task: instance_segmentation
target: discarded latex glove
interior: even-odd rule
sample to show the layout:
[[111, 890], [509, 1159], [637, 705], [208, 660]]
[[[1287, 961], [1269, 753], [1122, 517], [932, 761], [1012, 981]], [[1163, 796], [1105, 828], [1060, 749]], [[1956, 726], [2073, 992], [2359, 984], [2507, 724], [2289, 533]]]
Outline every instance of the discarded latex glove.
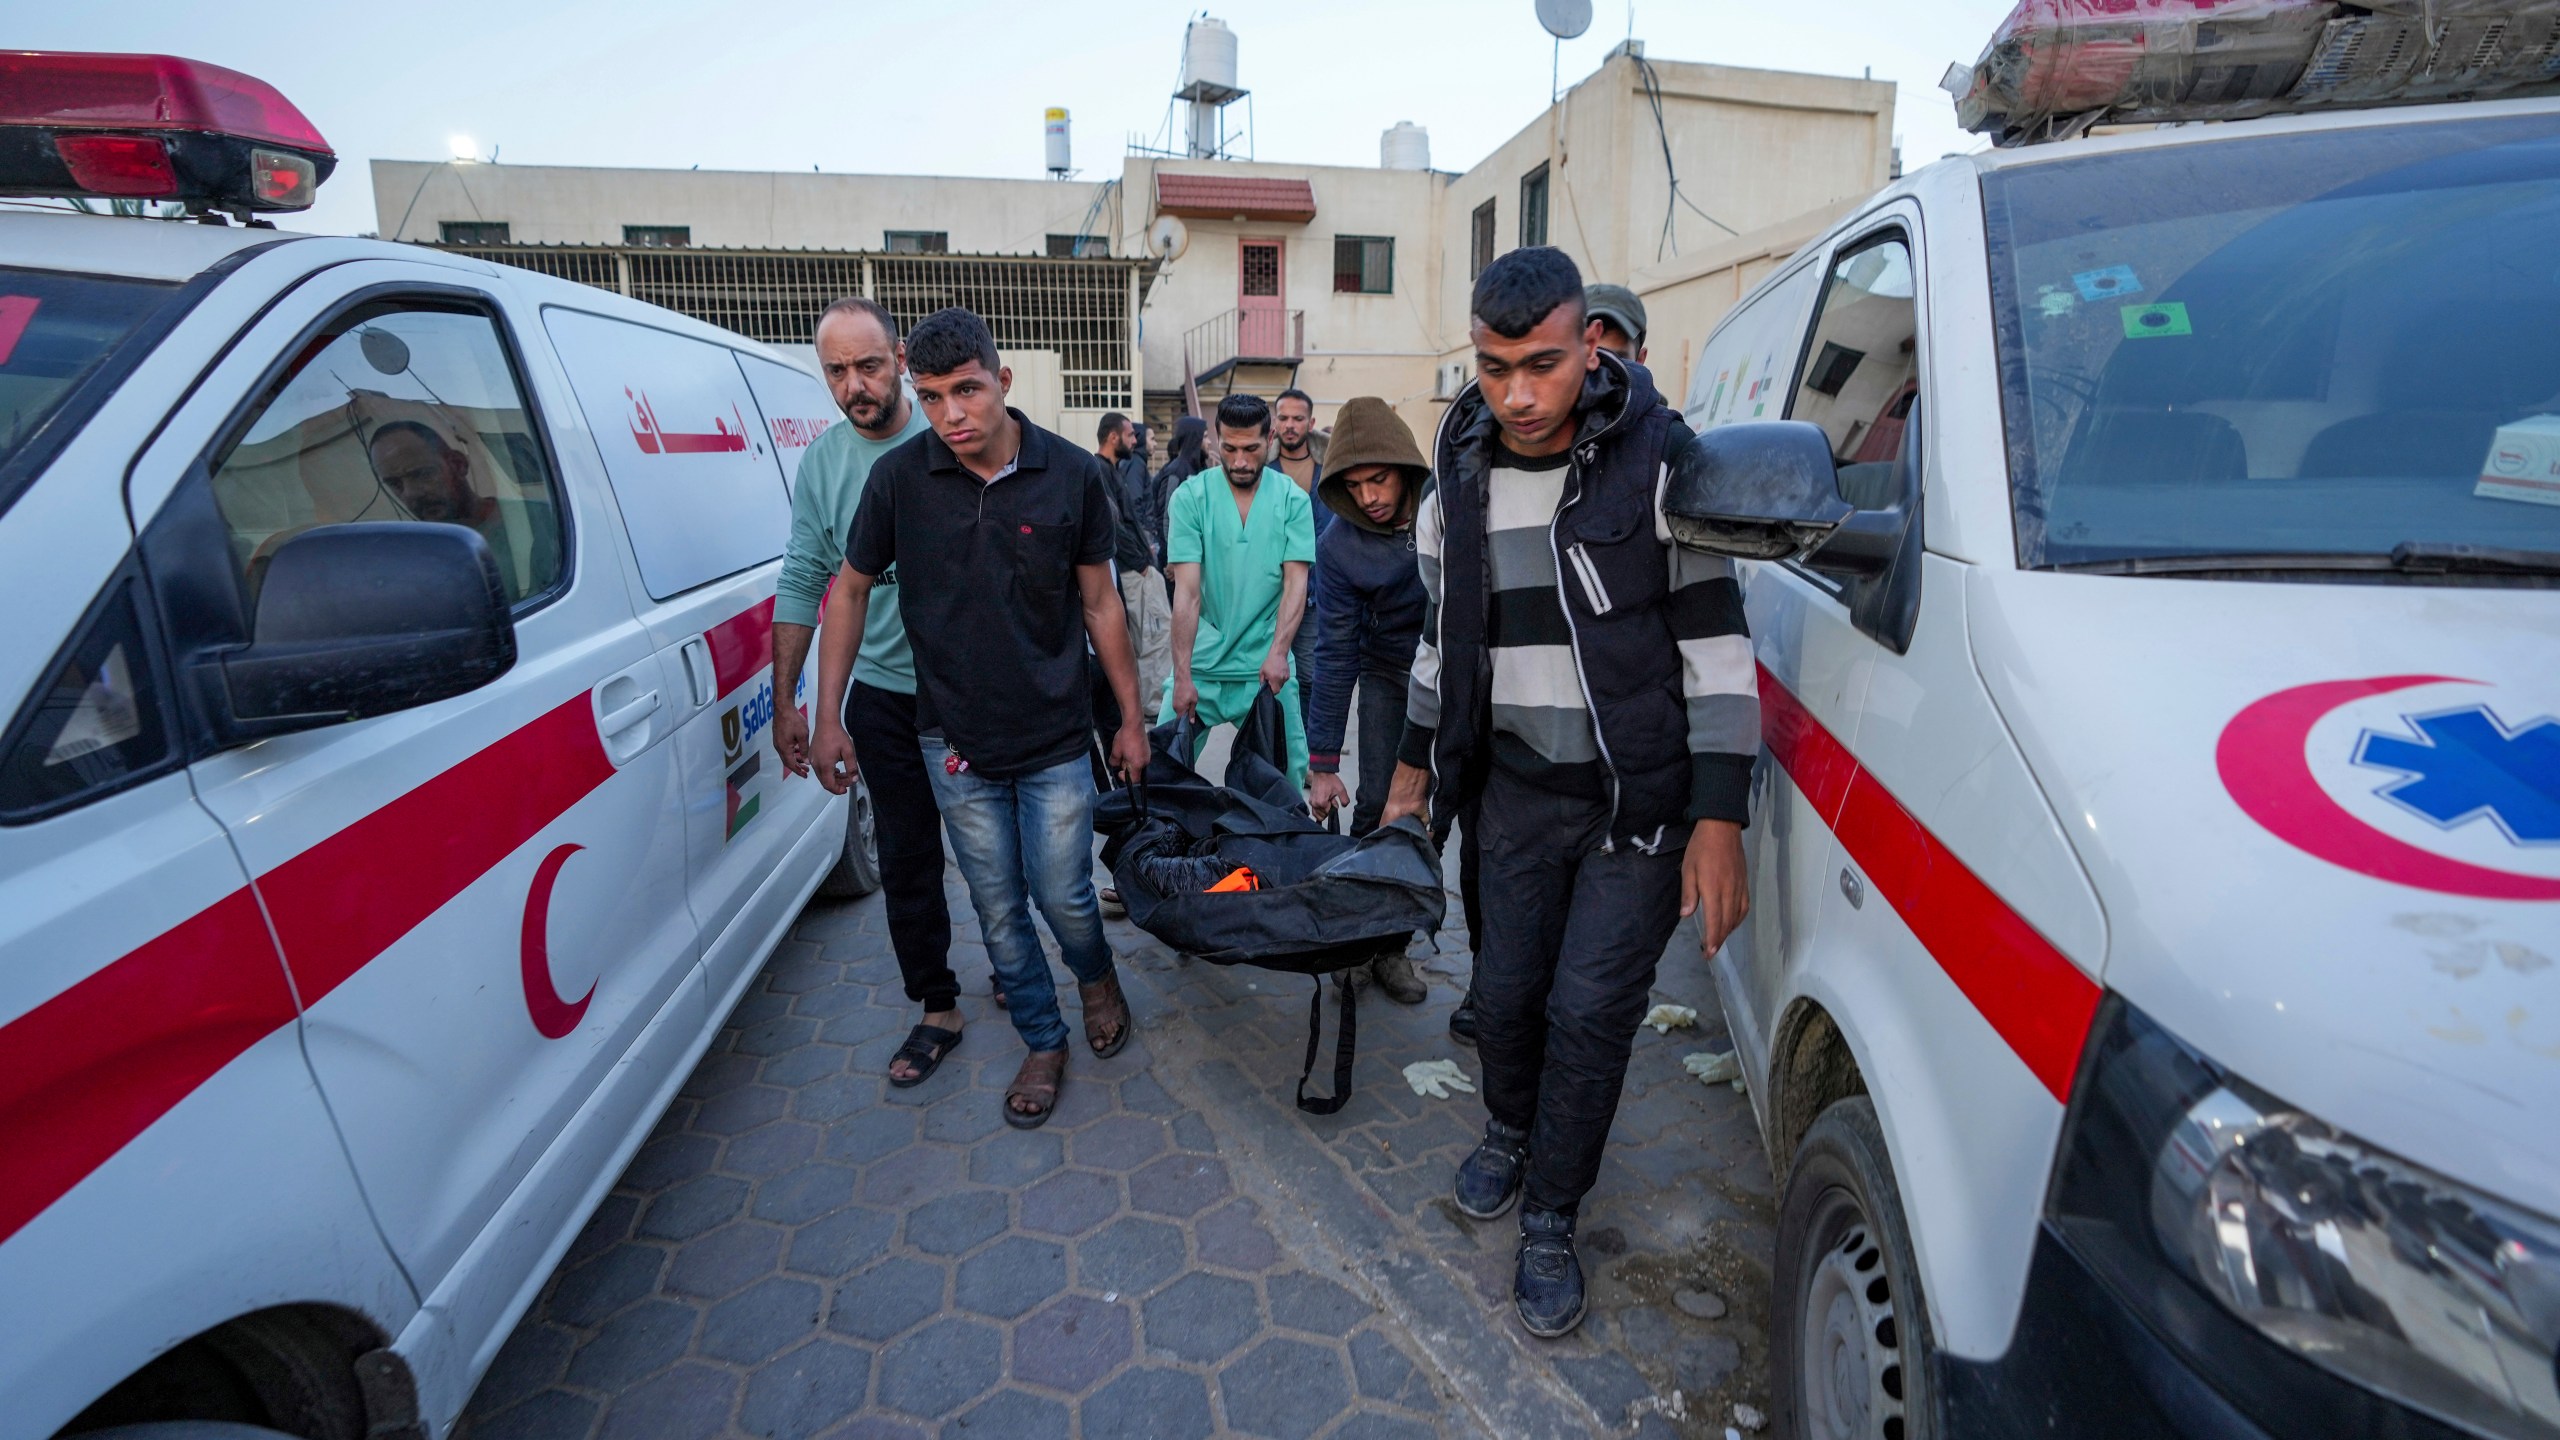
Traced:
[[1695, 1026], [1697, 1019], [1697, 1011], [1690, 1007], [1666, 1003], [1652, 1006], [1641, 1023], [1653, 1026], [1661, 1034], [1667, 1034], [1672, 1028], [1690, 1028]]
[[1706, 1085], [1730, 1081], [1739, 1081], [1741, 1074], [1738, 1053], [1729, 1051], [1719, 1053], [1697, 1052], [1684, 1056], [1683, 1068]]
[[1448, 1098], [1452, 1090], [1474, 1093], [1477, 1088], [1454, 1060], [1443, 1059], [1411, 1063], [1403, 1069], [1404, 1077], [1415, 1094], [1436, 1099]]
[[1741, 1430], [1748, 1432], [1757, 1432], [1763, 1429], [1767, 1423], [1766, 1417], [1756, 1408], [1746, 1403], [1736, 1402], [1732, 1408], [1733, 1419]]

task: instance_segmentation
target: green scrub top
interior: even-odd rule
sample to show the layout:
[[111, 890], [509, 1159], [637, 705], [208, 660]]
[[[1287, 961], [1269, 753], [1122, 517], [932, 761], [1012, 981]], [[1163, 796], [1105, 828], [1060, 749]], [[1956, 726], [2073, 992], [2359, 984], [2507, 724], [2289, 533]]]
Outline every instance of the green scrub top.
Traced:
[[1265, 467], [1257, 483], [1249, 520], [1241, 519], [1224, 472], [1214, 467], [1185, 481], [1169, 502], [1166, 545], [1168, 562], [1200, 564], [1201, 613], [1191, 668], [1196, 677], [1241, 678], [1257, 675], [1275, 637], [1285, 562], [1313, 563], [1315, 546], [1312, 502], [1304, 491], [1277, 469]]

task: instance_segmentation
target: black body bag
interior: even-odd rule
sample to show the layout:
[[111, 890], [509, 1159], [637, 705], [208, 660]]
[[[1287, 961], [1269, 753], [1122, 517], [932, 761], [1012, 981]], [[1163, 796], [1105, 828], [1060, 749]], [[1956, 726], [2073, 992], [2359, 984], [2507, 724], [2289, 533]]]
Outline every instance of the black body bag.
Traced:
[[[1095, 805], [1095, 828], [1107, 837], [1102, 853], [1133, 923], [1178, 952], [1218, 965], [1247, 965], [1317, 977], [1297, 1105], [1312, 1114], [1333, 1114], [1347, 1102], [1356, 1047], [1356, 1005], [1352, 985], [1338, 981], [1340, 1017], [1332, 1097], [1307, 1095], [1321, 1035], [1323, 976], [1369, 962], [1384, 951], [1400, 951], [1415, 931], [1436, 932], [1446, 909], [1439, 854], [1420, 823], [1407, 818], [1354, 841], [1310, 819], [1279, 758], [1285, 753], [1278, 701], [1265, 690], [1238, 735], [1222, 786], [1212, 784], [1192, 769], [1193, 727], [1180, 717], [1153, 731], [1154, 751], [1144, 783], [1107, 792]], [[1240, 867], [1251, 870], [1259, 888], [1212, 890]]]

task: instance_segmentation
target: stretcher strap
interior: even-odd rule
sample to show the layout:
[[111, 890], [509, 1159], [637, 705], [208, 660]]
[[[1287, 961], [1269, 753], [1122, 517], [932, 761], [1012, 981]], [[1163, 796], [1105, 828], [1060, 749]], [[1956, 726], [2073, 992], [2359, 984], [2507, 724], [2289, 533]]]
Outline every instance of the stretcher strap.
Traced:
[[1317, 974], [1311, 1000], [1309, 1033], [1304, 1063], [1296, 1094], [1296, 1107], [1310, 1114], [1331, 1115], [1343, 1108], [1352, 1093], [1352, 1076], [1356, 1051], [1356, 996], [1347, 976], [1335, 976], [1339, 995], [1339, 1025], [1331, 1097], [1310, 1097], [1306, 1089], [1316, 1063], [1320, 1043], [1325, 976]]

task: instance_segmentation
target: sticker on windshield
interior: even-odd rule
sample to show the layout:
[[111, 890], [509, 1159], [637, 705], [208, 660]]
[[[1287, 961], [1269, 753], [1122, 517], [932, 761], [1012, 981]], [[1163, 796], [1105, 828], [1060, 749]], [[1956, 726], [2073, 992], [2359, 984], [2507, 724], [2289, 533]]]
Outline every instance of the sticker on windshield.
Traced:
[[2478, 497], [2560, 506], [2560, 415], [2536, 415], [2502, 426], [2496, 431], [2473, 493]]
[[2120, 312], [2126, 338], [2147, 338], [2165, 336], [2190, 336], [2193, 332], [2186, 306], [2179, 301], [2155, 304], [2123, 306]]
[[2072, 294], [2056, 285], [2046, 285], [2039, 288], [2037, 304], [2039, 313], [2047, 319], [2062, 318], [2075, 312], [2080, 301]]
[[2141, 294], [2144, 288], [2129, 265], [2117, 265], [2073, 274], [2072, 279], [2082, 300], [2095, 301]]

